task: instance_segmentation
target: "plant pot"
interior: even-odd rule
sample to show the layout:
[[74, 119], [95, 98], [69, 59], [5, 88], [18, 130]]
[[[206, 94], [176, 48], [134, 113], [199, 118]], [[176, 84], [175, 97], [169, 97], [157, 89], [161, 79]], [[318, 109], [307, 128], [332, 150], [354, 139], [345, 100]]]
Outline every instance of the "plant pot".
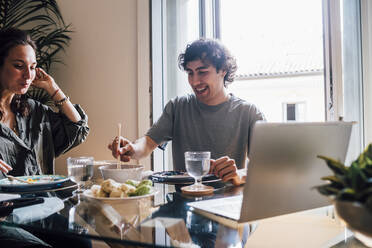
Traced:
[[340, 218], [345, 222], [350, 230], [354, 232], [356, 238], [363, 242], [366, 246], [372, 247], [372, 212], [371, 212], [358, 202], [344, 201], [334, 201], [334, 205], [337, 213]]

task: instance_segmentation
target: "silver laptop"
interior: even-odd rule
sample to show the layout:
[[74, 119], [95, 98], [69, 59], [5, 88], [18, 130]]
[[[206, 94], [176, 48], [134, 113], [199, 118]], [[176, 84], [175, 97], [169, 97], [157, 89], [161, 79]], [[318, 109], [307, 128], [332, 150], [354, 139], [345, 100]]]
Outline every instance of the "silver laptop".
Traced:
[[345, 162], [353, 122], [311, 122], [301, 123], [297, 122], [285, 123], [277, 123], [257, 122], [253, 129], [249, 155], [250, 161], [248, 165], [246, 182], [244, 186], [243, 195], [226, 198], [208, 200], [189, 203], [198, 213], [205, 211], [206, 213], [225, 217], [242, 223], [289, 213], [331, 205], [329, 200], [312, 187], [325, 183], [319, 178], [333, 174], [323, 160], [319, 159], [316, 155], [324, 155]]

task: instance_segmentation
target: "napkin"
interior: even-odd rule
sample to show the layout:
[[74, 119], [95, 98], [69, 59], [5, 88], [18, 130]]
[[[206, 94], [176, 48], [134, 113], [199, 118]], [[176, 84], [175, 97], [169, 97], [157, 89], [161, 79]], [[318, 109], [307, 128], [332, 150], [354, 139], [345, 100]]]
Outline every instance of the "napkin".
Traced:
[[19, 198], [22, 197], [18, 194], [12, 194], [0, 193], [0, 202], [3, 201], [5, 201]]
[[14, 209], [12, 214], [11, 215], [12, 219], [13, 217], [13, 222], [19, 224], [23, 224], [43, 219], [63, 209], [64, 207], [64, 202], [60, 199], [57, 197], [47, 197], [45, 198], [44, 199], [44, 203], [34, 205], [20, 208]]

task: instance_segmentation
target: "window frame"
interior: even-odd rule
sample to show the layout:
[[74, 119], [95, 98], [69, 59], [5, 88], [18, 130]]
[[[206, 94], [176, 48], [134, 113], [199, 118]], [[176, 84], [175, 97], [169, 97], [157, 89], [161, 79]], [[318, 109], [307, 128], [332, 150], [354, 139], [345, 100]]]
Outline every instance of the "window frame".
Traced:
[[[341, 13], [344, 0], [335, 1], [331, 0], [323, 0], [323, 23], [324, 45], [324, 61], [325, 113], [325, 121], [336, 121], [342, 118], [346, 120], [352, 118], [356, 118], [360, 125], [357, 131], [353, 134], [356, 146], [352, 154], [359, 153], [364, 146], [363, 103], [353, 99], [351, 94], [345, 94], [344, 75], [345, 72], [342, 64], [343, 54], [343, 38], [342, 33], [343, 21], [342, 16], [345, 12]], [[152, 73], [153, 93], [152, 116], [154, 121], [159, 118], [165, 105], [166, 95], [166, 90], [164, 76], [166, 73], [166, 49], [164, 48], [165, 34], [165, 6], [165, 0], [152, 0]], [[199, 31], [200, 37], [215, 38], [219, 38], [221, 33], [220, 26], [220, 0], [199, 0]], [[166, 156], [163, 151], [156, 149], [153, 155], [153, 167], [155, 171], [164, 170], [168, 169]], [[345, 111], [345, 103], [349, 104], [347, 109], [358, 107], [358, 115], [354, 116], [349, 116]], [[355, 8], [360, 10], [360, 2], [365, 0], [354, 0]], [[362, 84], [361, 78], [354, 82], [360, 89]], [[211, 16], [213, 20], [208, 22], [206, 20], [206, 16]], [[212, 14], [207, 15], [204, 11], [212, 11]], [[358, 58], [354, 58], [356, 63], [358, 63]], [[362, 53], [360, 48], [357, 53]], [[357, 93], [362, 95], [362, 90]], [[207, 31], [212, 29], [213, 32]]]

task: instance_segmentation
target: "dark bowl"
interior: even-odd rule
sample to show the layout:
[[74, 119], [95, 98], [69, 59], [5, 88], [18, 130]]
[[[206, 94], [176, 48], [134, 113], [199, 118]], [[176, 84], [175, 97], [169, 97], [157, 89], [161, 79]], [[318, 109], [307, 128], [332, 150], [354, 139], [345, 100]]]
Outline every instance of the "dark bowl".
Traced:
[[344, 201], [337, 201], [337, 199], [334, 203], [335, 208], [338, 215], [347, 225], [353, 232], [358, 232], [363, 235], [369, 237], [367, 238], [372, 238], [372, 212], [359, 203], [358, 202]]

